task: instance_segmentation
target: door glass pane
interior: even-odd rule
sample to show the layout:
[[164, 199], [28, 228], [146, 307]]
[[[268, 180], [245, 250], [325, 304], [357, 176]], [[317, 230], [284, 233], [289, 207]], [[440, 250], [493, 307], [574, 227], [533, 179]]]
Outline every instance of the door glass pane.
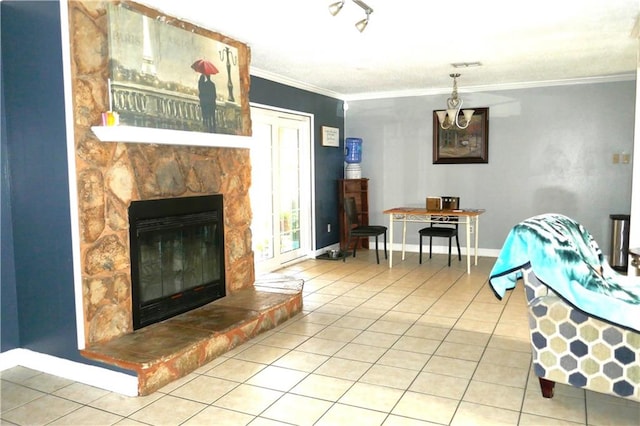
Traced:
[[257, 261], [261, 260], [272, 259], [274, 255], [273, 199], [272, 180], [273, 173], [272, 150], [272, 125], [253, 122], [253, 137], [260, 142], [251, 147], [252, 183], [250, 190], [250, 196], [252, 203], [253, 220], [252, 229], [252, 240], [254, 255]]
[[300, 235], [300, 151], [299, 133], [297, 129], [283, 127], [279, 129], [279, 135], [280, 143], [279, 148], [280, 162], [279, 166], [280, 222], [280, 253], [285, 253], [301, 248]]
[[250, 190], [253, 218], [251, 228], [256, 270], [257, 274], [272, 272], [287, 263], [305, 256], [311, 245], [310, 227], [311, 221], [311, 178], [310, 174], [311, 156], [310, 120], [299, 115], [292, 115], [285, 112], [271, 111], [252, 107], [253, 140], [255, 144], [251, 148], [252, 168], [252, 185]]

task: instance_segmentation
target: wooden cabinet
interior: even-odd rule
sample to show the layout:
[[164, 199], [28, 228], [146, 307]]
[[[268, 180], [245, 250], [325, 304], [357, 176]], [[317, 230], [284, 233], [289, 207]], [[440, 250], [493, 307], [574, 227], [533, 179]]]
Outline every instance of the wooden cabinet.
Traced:
[[[360, 224], [365, 225], [369, 225], [368, 192], [368, 178], [362, 178], [360, 179], [342, 179], [338, 181], [339, 201], [340, 248], [345, 250], [348, 240], [348, 224], [344, 208], [344, 201], [346, 197], [354, 197], [359, 216]], [[357, 248], [369, 248], [369, 242], [368, 238], [360, 238], [358, 242]]]

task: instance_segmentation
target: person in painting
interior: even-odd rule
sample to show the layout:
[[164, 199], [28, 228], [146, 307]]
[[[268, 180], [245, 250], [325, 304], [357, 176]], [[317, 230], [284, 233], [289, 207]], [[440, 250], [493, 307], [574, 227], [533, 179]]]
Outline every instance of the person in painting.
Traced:
[[215, 133], [216, 131], [216, 122], [215, 118], [216, 112], [216, 97], [217, 97], [215, 84], [211, 80], [210, 75], [201, 74], [198, 84], [200, 103], [204, 127], [206, 132]]

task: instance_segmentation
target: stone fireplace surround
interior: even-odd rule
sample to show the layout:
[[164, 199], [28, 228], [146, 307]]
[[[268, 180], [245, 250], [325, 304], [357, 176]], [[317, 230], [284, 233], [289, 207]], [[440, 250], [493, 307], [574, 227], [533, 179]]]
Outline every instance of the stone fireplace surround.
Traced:
[[[107, 80], [108, 76], [107, 19], [103, 2], [84, 2], [68, 1], [69, 15], [76, 173], [80, 235], [80, 247], [85, 350], [80, 351], [85, 356], [137, 371], [139, 381], [139, 394], [146, 394], [175, 379], [259, 332], [274, 326], [301, 310], [301, 287], [292, 293], [290, 288], [285, 291], [286, 297], [273, 299], [269, 294], [279, 292], [268, 286], [265, 292], [254, 291], [255, 276], [250, 227], [251, 209], [248, 192], [251, 182], [251, 169], [249, 149], [146, 144], [118, 142], [99, 142], [90, 127], [100, 122], [102, 112], [108, 109]], [[226, 284], [227, 303], [236, 309], [242, 305], [242, 314], [237, 317], [236, 329], [225, 323], [222, 331], [229, 337], [221, 343], [217, 335], [197, 336], [193, 342], [182, 342], [169, 354], [155, 354], [168, 362], [162, 363], [137, 359], [139, 354], [122, 357], [122, 353], [114, 353], [110, 348], [128, 339], [131, 345], [139, 345], [146, 332], [132, 338], [131, 286], [127, 208], [131, 201], [222, 193], [224, 200]], [[241, 330], [240, 338], [234, 330]]]

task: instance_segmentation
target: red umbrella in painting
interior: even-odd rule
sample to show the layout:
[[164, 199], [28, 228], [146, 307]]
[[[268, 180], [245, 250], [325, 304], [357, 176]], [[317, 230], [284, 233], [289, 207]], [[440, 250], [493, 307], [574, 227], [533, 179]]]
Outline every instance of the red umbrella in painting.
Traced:
[[190, 67], [197, 72], [201, 73], [205, 75], [213, 75], [219, 72], [212, 62], [204, 59], [197, 59]]

